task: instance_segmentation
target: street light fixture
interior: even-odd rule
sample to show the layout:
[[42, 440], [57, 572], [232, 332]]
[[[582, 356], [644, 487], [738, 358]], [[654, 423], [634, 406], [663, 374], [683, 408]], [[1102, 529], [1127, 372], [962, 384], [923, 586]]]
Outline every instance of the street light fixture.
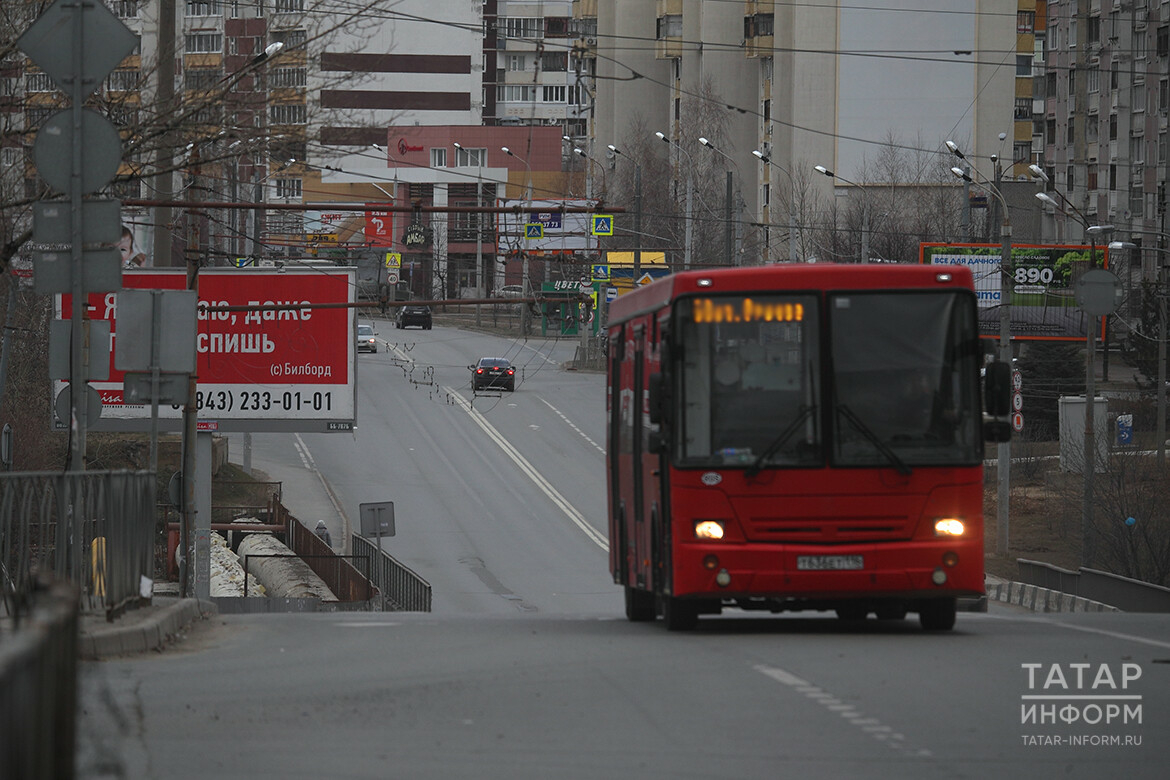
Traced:
[[[730, 265], [737, 265], [738, 254], [734, 252], [733, 235], [733, 172], [728, 168], [725, 204], [725, 251]], [[721, 150], [705, 137], [699, 137], [700, 144], [716, 152], [732, 163], [738, 171], [738, 165], [735, 160]]]
[[[641, 256], [642, 234], [641, 226], [642, 206], [642, 166], [631, 158], [630, 162], [635, 166], [635, 201], [634, 224], [634, 236], [635, 244], [633, 256], [633, 273], [634, 285], [637, 286], [641, 273]], [[606, 146], [615, 157], [624, 156], [622, 152], [612, 143]]]
[[859, 188], [862, 192], [862, 220], [861, 253], [860, 262], [865, 263], [869, 261], [869, 235], [870, 231], [869, 220], [869, 203], [868, 190], [864, 185], [851, 181], [822, 165], [814, 165], [814, 171], [833, 179], [837, 179], [845, 183]]
[[[502, 146], [501, 150], [507, 155], [521, 161], [525, 167], [527, 176], [526, 183], [526, 195], [525, 200], [531, 209], [532, 193], [532, 179], [531, 168], [527, 160], [517, 155], [507, 146]], [[525, 298], [532, 297], [532, 290], [529, 269], [529, 258], [527, 250], [523, 250], [521, 254], [522, 260], [522, 293]], [[528, 335], [530, 324], [529, 309], [525, 305], [522, 309], [522, 318], [521, 327], [523, 335]], [[523, 230], [523, 219], [520, 223], [521, 230]]]
[[789, 212], [789, 253], [791, 262], [796, 262], [798, 256], [796, 238], [797, 225], [796, 216], [796, 184], [790, 172], [785, 168], [776, 163], [767, 155], [758, 150], [753, 150], [752, 154], [764, 163], [773, 166], [785, 173], [790, 183]]
[[677, 149], [687, 156], [690, 163], [687, 172], [687, 188], [684, 242], [684, 270], [689, 270], [692, 262], [693, 236], [693, 199], [694, 191], [693, 174], [695, 165], [693, 160], [685, 148], [676, 142], [672, 142], [663, 132], [657, 131], [654, 135], [668, 145]]

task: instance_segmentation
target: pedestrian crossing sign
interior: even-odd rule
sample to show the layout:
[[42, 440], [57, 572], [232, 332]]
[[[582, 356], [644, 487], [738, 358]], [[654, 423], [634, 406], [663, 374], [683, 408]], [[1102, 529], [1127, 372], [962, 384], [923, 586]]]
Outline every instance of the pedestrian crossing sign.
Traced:
[[609, 236], [613, 235], [613, 215], [594, 215], [592, 218], [592, 234], [596, 236]]
[[544, 236], [544, 224], [537, 222], [539, 223], [525, 223], [525, 239], [542, 239]]

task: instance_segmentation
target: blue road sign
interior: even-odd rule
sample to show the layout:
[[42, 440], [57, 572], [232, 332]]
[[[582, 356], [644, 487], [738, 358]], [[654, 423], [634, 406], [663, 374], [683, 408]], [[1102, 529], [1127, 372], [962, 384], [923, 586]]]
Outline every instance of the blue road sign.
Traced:
[[596, 236], [609, 236], [614, 234], [613, 215], [594, 215], [592, 218], [592, 234]]
[[608, 281], [610, 276], [609, 267], [607, 264], [592, 264], [592, 281]]
[[525, 239], [542, 239], [544, 236], [544, 225], [540, 223], [525, 223]]

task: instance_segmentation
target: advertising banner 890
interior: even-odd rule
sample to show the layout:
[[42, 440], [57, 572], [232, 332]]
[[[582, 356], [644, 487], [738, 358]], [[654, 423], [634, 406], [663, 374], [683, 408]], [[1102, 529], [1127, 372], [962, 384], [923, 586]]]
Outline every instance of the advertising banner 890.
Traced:
[[[1076, 281], [1091, 268], [1108, 266], [1108, 246], [1062, 245], [1020, 245], [1011, 247], [1010, 313], [1012, 339], [1086, 340], [1090, 321], [1096, 320], [1097, 335], [1101, 337], [1102, 319], [1085, 315], [1075, 300]], [[978, 302], [980, 336], [998, 338], [1000, 320], [1002, 247], [998, 244], [941, 244], [923, 243], [920, 247], [920, 262], [936, 265], [965, 265], [973, 271]], [[1090, 253], [1095, 261], [1090, 265]]]
[[[355, 269], [331, 267], [318, 269], [203, 269], [199, 274], [196, 357], [198, 424], [202, 430], [315, 432], [352, 430], [356, 412], [355, 313]], [[102, 398], [101, 418], [92, 422], [91, 429], [101, 431], [149, 431], [151, 405], [123, 403], [124, 373], [115, 368], [117, 293], [95, 293], [89, 295], [89, 318], [111, 322], [110, 380], [90, 383]], [[123, 272], [124, 289], [186, 289], [186, 273], [179, 268]], [[159, 405], [159, 430], [181, 430], [182, 405]], [[279, 310], [208, 311], [214, 307], [259, 306], [290, 306]], [[58, 296], [56, 317], [71, 311], [71, 295]], [[53, 383], [54, 399], [69, 383], [59, 380]]]

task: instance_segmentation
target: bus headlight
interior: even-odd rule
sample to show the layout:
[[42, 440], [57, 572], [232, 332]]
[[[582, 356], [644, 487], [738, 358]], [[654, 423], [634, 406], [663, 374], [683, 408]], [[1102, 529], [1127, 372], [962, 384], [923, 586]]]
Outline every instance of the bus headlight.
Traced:
[[724, 534], [724, 525], [722, 521], [716, 520], [695, 520], [694, 533], [696, 538], [701, 539], [718, 540], [723, 538]]
[[962, 536], [965, 531], [965, 526], [961, 520], [953, 518], [944, 518], [935, 520], [934, 529], [937, 536]]

